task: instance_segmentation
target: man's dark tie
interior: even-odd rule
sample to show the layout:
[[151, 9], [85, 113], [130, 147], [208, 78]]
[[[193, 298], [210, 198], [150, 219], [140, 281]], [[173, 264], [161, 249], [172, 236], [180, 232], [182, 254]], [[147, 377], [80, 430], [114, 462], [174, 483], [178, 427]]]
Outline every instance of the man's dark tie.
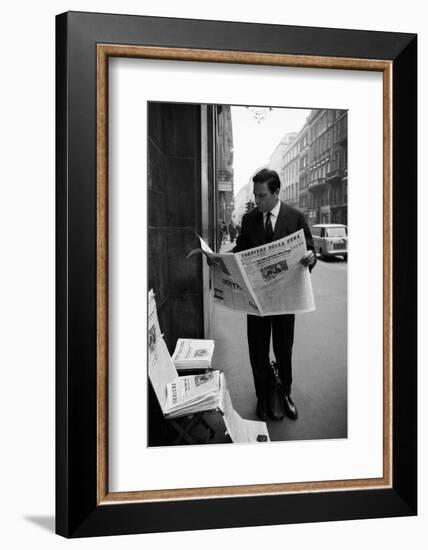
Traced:
[[265, 228], [265, 232], [266, 242], [268, 243], [272, 242], [273, 234], [273, 229], [271, 221], [271, 212], [268, 212], [266, 218]]

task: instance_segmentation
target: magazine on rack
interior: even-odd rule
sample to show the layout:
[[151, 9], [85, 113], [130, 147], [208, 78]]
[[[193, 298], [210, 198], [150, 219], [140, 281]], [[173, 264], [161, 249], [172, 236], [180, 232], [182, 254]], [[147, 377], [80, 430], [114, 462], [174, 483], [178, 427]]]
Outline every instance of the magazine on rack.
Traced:
[[165, 413], [166, 418], [179, 414], [180, 416], [192, 414], [200, 411], [213, 410], [217, 409], [223, 412], [224, 408], [223, 396], [224, 392], [222, 381], [224, 375], [219, 371], [212, 371], [205, 374], [193, 375], [179, 377], [173, 382], [167, 385], [167, 397]]
[[188, 371], [206, 369], [211, 369], [211, 366], [214, 349], [214, 340], [206, 339], [195, 339], [179, 338], [177, 341], [176, 347], [172, 357], [174, 365], [178, 371]]
[[203, 253], [208, 259], [213, 268], [214, 299], [231, 309], [261, 316], [309, 312], [315, 309], [311, 280], [308, 268], [303, 266], [300, 261], [307, 251], [303, 228], [293, 234], [267, 244], [236, 253], [214, 253], [200, 236], [201, 247], [190, 252], [188, 258], [199, 252]]
[[234, 410], [224, 374], [218, 370], [210, 371], [206, 373], [187, 376], [179, 376], [164, 340], [159, 325], [154, 292], [150, 289], [148, 299], [148, 362], [149, 378], [164, 416], [171, 419], [186, 416], [200, 412], [216, 410], [221, 414], [224, 420], [225, 429], [234, 443], [266, 442], [270, 441], [266, 423], [244, 419]]
[[189, 415], [197, 412], [218, 409], [223, 410], [224, 393], [223, 374], [218, 371], [211, 371], [205, 374], [196, 374], [188, 376], [179, 377], [160, 330], [154, 294], [151, 290], [149, 296], [148, 334], [149, 376], [151, 382], [164, 416], [170, 418]]

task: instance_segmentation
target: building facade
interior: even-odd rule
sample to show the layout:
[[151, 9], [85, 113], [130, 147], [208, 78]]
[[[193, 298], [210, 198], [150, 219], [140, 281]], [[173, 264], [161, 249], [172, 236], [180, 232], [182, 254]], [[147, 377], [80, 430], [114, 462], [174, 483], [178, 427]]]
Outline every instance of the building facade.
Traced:
[[312, 110], [299, 133], [286, 134], [271, 156], [269, 167], [277, 171], [282, 182], [280, 199], [301, 210], [305, 215], [310, 226], [320, 223], [340, 223], [347, 224], [347, 111], [341, 110]]
[[334, 119], [331, 125], [332, 140], [331, 161], [330, 169], [326, 175], [326, 181], [329, 186], [331, 214], [330, 219], [331, 223], [341, 223], [347, 225], [348, 221], [347, 213], [348, 191], [347, 184], [348, 186], [347, 135], [347, 111], [340, 111], [336, 110]]
[[[294, 145], [298, 134], [297, 132], [294, 132], [285, 134], [270, 157], [269, 163], [268, 167], [278, 173], [281, 181], [281, 187], [280, 196], [281, 200], [289, 202], [294, 201], [298, 203], [298, 171], [297, 166], [293, 166], [297, 163], [295, 158], [291, 158], [291, 154], [295, 152], [296, 146]], [[296, 183], [296, 173], [297, 175], [297, 186]]]
[[310, 225], [321, 223], [342, 223], [347, 224], [347, 111], [339, 110], [313, 110], [307, 121], [309, 140], [309, 156], [308, 160], [309, 166], [307, 186], [301, 181], [301, 206], [303, 206], [303, 190], [308, 190], [308, 199], [307, 216]]

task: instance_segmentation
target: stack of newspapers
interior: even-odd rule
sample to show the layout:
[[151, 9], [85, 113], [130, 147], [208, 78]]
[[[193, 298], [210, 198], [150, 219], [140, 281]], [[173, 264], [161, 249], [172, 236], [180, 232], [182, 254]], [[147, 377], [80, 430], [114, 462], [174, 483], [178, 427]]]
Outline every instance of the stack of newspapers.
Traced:
[[178, 371], [189, 371], [205, 369], [211, 369], [211, 366], [214, 349], [214, 340], [196, 339], [189, 339], [182, 338], [178, 339], [172, 359], [175, 367]]
[[[187, 376], [179, 376], [161, 332], [158, 318], [154, 292], [150, 290], [148, 298], [148, 366], [149, 378], [163, 414], [165, 418], [172, 419], [189, 416], [204, 412], [217, 410], [224, 422], [224, 426], [233, 442], [245, 443], [269, 441], [269, 436], [265, 422], [245, 420], [234, 410], [224, 374], [217, 370], [207, 370], [203, 373], [193, 373]], [[201, 341], [205, 343], [210, 342], [208, 356], [212, 356], [214, 341]]]
[[164, 412], [165, 417], [173, 417], [193, 414], [202, 411], [218, 409], [224, 410], [224, 393], [223, 374], [218, 371], [211, 371], [204, 374], [184, 376], [178, 378], [166, 386], [166, 406]]

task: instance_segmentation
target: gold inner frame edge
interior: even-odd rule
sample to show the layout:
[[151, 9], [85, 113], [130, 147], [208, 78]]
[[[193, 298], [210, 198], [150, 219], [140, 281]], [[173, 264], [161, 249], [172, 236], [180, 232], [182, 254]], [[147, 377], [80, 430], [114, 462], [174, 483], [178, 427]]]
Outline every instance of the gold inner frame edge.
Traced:
[[[235, 497], [292, 493], [386, 488], [392, 486], [392, 420], [393, 416], [392, 389], [392, 130], [392, 61], [348, 58], [195, 49], [97, 44], [97, 105], [96, 109], [97, 123], [97, 173], [96, 180], [97, 212], [96, 216], [97, 230], [97, 392], [97, 504], [102, 505], [124, 502], [142, 502], [168, 500]], [[108, 61], [109, 57], [125, 57], [170, 60], [229, 63], [351, 70], [378, 71], [383, 73], [383, 477], [379, 478], [337, 480], [176, 489], [158, 490], [144, 490], [124, 492], [109, 492], [108, 487]]]

